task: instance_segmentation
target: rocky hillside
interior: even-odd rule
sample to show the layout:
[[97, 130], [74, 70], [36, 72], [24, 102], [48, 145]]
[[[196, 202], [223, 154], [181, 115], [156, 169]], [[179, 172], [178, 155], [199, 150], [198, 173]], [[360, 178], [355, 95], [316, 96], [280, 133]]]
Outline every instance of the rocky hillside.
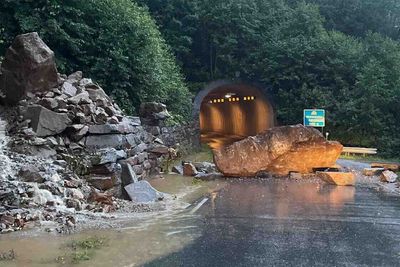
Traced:
[[175, 129], [164, 127], [164, 121], [170, 116], [165, 106], [157, 103], [142, 103], [140, 114], [142, 118], [126, 116], [101, 87], [78, 71], [68, 76], [57, 73], [54, 54], [39, 37], [37, 33], [29, 33], [17, 37], [7, 52], [1, 67], [0, 88], [3, 96], [2, 117], [0, 123], [3, 127], [2, 136], [3, 144], [0, 148], [2, 163], [0, 183], [0, 232], [8, 232], [49, 221], [57, 221], [59, 231], [73, 228], [76, 222], [76, 214], [80, 212], [108, 212], [120, 209], [134, 211], [144, 205], [135, 205], [142, 202], [153, 203], [163, 199], [163, 195], [152, 188], [144, 179], [151, 174], [155, 175], [160, 172], [163, 161], [175, 156], [176, 151], [164, 144], [164, 139], [170, 145], [175, 145], [174, 133]]

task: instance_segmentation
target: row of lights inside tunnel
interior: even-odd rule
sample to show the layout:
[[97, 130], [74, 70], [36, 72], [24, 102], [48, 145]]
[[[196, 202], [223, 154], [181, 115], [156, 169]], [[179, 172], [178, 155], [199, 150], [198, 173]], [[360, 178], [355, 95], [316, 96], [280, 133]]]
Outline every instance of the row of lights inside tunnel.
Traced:
[[[238, 97], [231, 97], [224, 99], [225, 98], [217, 99], [213, 99], [209, 101], [210, 104], [215, 103], [224, 103], [226, 99], [228, 103], [229, 102], [236, 102], [240, 101], [240, 98]], [[242, 100], [246, 101], [250, 101], [255, 100], [255, 97], [253, 96], [247, 96], [242, 98], [244, 99]]]

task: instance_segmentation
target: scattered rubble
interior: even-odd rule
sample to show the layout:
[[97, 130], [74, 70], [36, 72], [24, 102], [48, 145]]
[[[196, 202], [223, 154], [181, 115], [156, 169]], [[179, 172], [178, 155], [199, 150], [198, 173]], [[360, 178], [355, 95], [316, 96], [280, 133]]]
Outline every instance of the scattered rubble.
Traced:
[[58, 232], [65, 233], [73, 231], [77, 222], [76, 214], [80, 212], [110, 212], [120, 210], [143, 210], [150, 209], [144, 207], [134, 208], [131, 204], [144, 205], [139, 202], [154, 202], [162, 200], [164, 196], [153, 189], [143, 179], [161, 172], [163, 162], [176, 156], [181, 137], [187, 133], [178, 127], [169, 128], [165, 124], [165, 120], [170, 117], [165, 105], [157, 103], [142, 103], [139, 117], [126, 116], [98, 84], [87, 78], [79, 71], [69, 75], [58, 74], [53, 53], [43, 42], [35, 32], [18, 36], [7, 52], [1, 68], [0, 89], [4, 97], [3, 101], [13, 106], [1, 107], [0, 134], [2, 141], [0, 145], [0, 156], [4, 165], [0, 171], [0, 232], [5, 233], [37, 225], [50, 229], [55, 228], [45, 226], [55, 224]]
[[380, 178], [382, 182], [393, 183], [397, 181], [398, 175], [392, 171], [388, 170], [385, 171], [384, 170], [380, 176]]
[[371, 168], [383, 168], [385, 170], [389, 170], [394, 172], [399, 171], [400, 171], [400, 164], [396, 163], [387, 163], [379, 162], [375, 162], [370, 164], [371, 166]]

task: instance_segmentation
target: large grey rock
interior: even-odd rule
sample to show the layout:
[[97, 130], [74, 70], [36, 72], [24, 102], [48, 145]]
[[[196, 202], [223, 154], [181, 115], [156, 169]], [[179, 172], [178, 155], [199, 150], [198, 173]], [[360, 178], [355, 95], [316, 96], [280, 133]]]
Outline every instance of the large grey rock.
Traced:
[[165, 120], [170, 117], [170, 115], [167, 110], [165, 105], [160, 103], [154, 102], [146, 102], [141, 104], [139, 112], [141, 120], [143, 124], [151, 126], [156, 126], [160, 125], [160, 122]]
[[83, 77], [83, 75], [82, 71], [78, 71], [74, 73], [73, 73], [67, 77], [67, 81], [65, 82], [69, 82], [67, 83], [74, 85], [79, 85], [79, 84]]
[[42, 41], [36, 32], [34, 32], [17, 36], [11, 46], [7, 51], [3, 62], [1, 66], [0, 89], [4, 94], [6, 103], [15, 104], [29, 92], [44, 92], [58, 86], [58, 78], [54, 54], [52, 50]]
[[146, 151], [150, 153], [153, 153], [161, 155], [168, 154], [169, 152], [169, 148], [164, 145], [152, 145], [148, 147]]
[[76, 95], [77, 93], [77, 88], [69, 82], [65, 82], [62, 86], [61, 91], [62, 89], [62, 93], [70, 97], [72, 97]]
[[67, 114], [63, 113], [57, 113], [50, 110], [39, 105], [32, 105], [27, 107], [27, 109], [24, 115], [24, 119], [27, 120], [27, 119], [31, 120], [31, 126], [37, 136], [41, 137], [46, 136], [55, 135], [63, 132], [71, 122]]
[[103, 89], [100, 88], [96, 89], [86, 88], [86, 90], [88, 94], [90, 99], [94, 102], [95, 102], [100, 99], [104, 99], [108, 101], [109, 102], [111, 102], [111, 100], [109, 96], [105, 93]]
[[124, 188], [132, 201], [138, 203], [142, 203], [155, 202], [155, 201], [163, 199], [164, 197], [163, 193], [160, 192], [155, 189], [146, 181], [143, 181], [143, 180], [138, 182], [130, 184], [124, 187]]
[[124, 136], [120, 134], [108, 134], [106, 135], [90, 135], [86, 137], [85, 144], [88, 148], [92, 149], [105, 148], [114, 148], [119, 149], [123, 148], [124, 142]]
[[123, 151], [119, 151], [115, 149], [111, 148], [112, 149], [101, 149], [97, 151], [95, 155], [93, 155], [91, 159], [91, 163], [94, 165], [102, 165], [108, 163], [113, 163], [117, 162], [117, 160], [121, 159], [126, 158], [126, 153]]
[[57, 108], [58, 108], [59, 104], [59, 102], [54, 98], [43, 98], [43, 99], [39, 101], [39, 104], [51, 110], [53, 110]]
[[89, 98], [89, 94], [85, 91], [83, 92], [67, 99], [68, 103], [75, 104], [73, 105], [82, 104], [90, 104], [92, 102]]
[[89, 133], [92, 134], [108, 134], [117, 133], [126, 134], [135, 133], [139, 130], [134, 126], [125, 121], [123, 121], [123, 122], [115, 124], [107, 124], [91, 125], [89, 128]]
[[129, 185], [129, 184], [138, 182], [138, 179], [136, 174], [134, 170], [131, 165], [128, 161], [121, 161], [120, 163], [122, 167], [121, 181], [123, 186]]

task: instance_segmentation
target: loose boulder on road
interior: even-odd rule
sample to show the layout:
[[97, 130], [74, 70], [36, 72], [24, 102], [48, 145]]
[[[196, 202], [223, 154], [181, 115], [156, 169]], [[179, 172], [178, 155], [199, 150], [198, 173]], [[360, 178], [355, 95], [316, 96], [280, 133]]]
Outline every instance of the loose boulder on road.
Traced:
[[311, 173], [314, 169], [334, 166], [341, 153], [343, 146], [338, 142], [326, 140], [319, 131], [313, 128], [300, 125], [277, 127], [268, 130], [256, 136], [251, 136], [243, 140], [234, 143], [230, 145], [213, 151], [215, 163], [217, 167], [225, 176], [236, 177], [247, 177], [254, 176], [260, 172], [269, 172], [278, 175], [287, 175], [291, 172], [306, 173]]
[[323, 180], [324, 181], [330, 184], [342, 186], [354, 186], [355, 184], [355, 174], [350, 172], [317, 172], [317, 176]]

